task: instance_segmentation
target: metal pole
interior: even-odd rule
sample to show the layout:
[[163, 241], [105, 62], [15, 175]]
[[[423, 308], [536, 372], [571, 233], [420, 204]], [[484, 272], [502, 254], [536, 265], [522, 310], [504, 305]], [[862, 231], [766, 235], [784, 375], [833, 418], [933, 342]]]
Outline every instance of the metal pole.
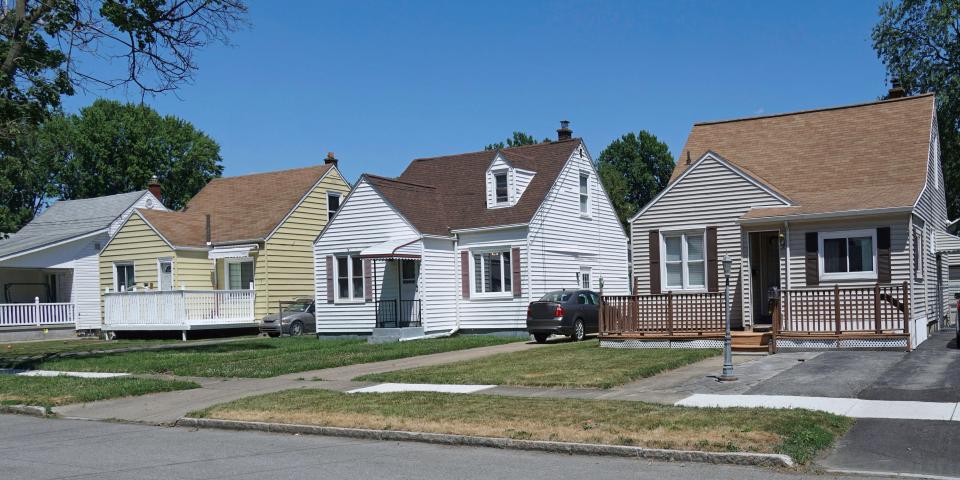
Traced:
[[725, 325], [724, 348], [724, 361], [722, 373], [718, 379], [720, 382], [736, 381], [737, 377], [734, 374], [732, 359], [732, 342], [730, 317], [731, 311], [729, 286], [730, 272], [730, 261], [729, 256], [725, 256], [724, 261], [725, 286], [724, 297]]

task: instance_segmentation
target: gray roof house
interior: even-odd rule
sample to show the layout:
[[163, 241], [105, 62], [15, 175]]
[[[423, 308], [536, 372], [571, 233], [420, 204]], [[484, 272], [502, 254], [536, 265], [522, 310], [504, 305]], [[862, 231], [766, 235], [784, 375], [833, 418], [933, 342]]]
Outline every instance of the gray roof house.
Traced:
[[83, 330], [94, 330], [100, 328], [99, 287], [99, 252], [128, 216], [137, 208], [166, 210], [159, 198], [159, 185], [153, 183], [151, 189], [87, 199], [57, 201], [17, 232], [0, 241], [0, 331], [60, 328]]

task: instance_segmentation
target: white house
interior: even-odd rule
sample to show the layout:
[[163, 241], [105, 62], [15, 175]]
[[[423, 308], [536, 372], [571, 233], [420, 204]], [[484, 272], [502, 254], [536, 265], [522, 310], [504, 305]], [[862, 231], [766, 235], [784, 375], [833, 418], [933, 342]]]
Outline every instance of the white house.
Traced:
[[525, 330], [526, 304], [552, 289], [585, 287], [613, 293], [628, 293], [627, 238], [597, 175], [585, 145], [564, 123], [557, 142], [415, 160], [395, 179], [364, 174], [314, 244], [318, 335], [368, 335], [380, 328], [406, 329], [401, 336], [454, 332], [507, 332], [519, 334]]
[[78, 330], [93, 330], [101, 328], [99, 253], [135, 209], [167, 210], [158, 199], [159, 185], [153, 184], [149, 190], [86, 199], [57, 201], [17, 232], [0, 241], [0, 330], [9, 329], [68, 327]]

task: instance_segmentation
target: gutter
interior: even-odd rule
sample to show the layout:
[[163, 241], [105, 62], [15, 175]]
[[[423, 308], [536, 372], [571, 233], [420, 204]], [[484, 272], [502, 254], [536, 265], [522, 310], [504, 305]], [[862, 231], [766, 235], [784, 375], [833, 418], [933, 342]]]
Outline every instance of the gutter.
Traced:
[[890, 208], [885, 208], [862, 210], [852, 210], [821, 213], [778, 215], [745, 219], [742, 218], [737, 221], [742, 225], [760, 224], [773, 222], [784, 221], [816, 220], [838, 218], [903, 213], [908, 213], [913, 211], [913, 207], [892, 207]]

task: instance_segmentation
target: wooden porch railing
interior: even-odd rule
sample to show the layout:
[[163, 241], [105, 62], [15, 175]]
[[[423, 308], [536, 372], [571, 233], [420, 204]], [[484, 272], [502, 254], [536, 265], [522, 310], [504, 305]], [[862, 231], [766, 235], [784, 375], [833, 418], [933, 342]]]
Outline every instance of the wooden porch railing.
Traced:
[[881, 335], [888, 334], [909, 335], [910, 311], [909, 286], [907, 282], [895, 285], [877, 285], [866, 287], [855, 287], [811, 288], [782, 290], [779, 311], [775, 312], [773, 329], [774, 335], [786, 334], [793, 335], [819, 335], [868, 334]]
[[602, 296], [599, 323], [600, 335], [679, 336], [715, 335], [724, 333], [723, 293], [691, 293], [677, 294], [669, 292], [665, 294], [650, 295]]

